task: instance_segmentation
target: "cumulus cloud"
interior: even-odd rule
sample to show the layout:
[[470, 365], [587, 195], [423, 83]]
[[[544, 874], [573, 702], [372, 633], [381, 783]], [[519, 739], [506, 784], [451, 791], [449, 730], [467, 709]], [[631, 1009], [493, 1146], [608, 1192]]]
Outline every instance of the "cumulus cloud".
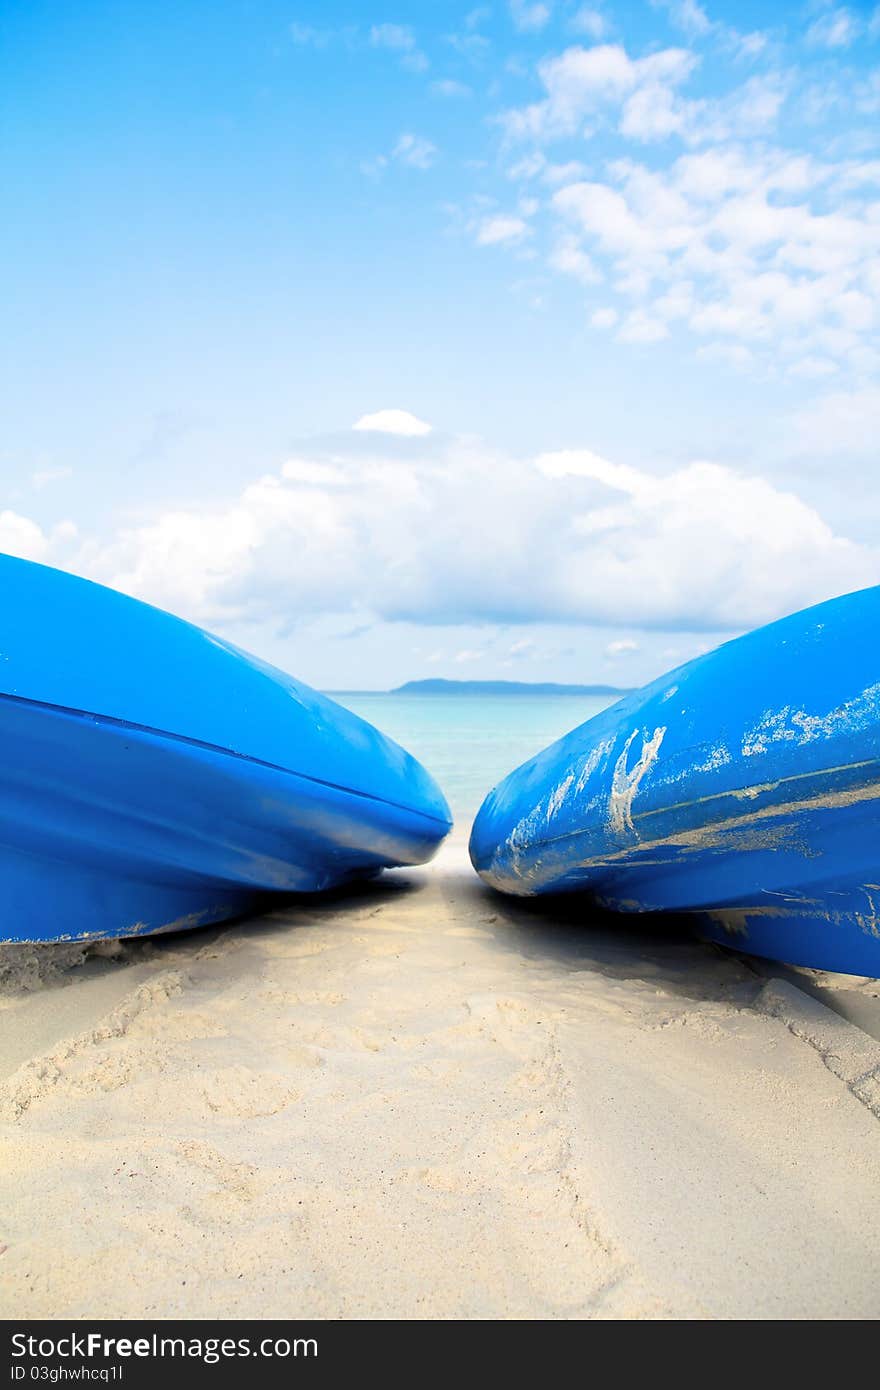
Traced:
[[608, 107], [620, 107], [625, 100], [639, 97], [645, 92], [670, 92], [690, 75], [697, 63], [696, 55], [679, 48], [664, 49], [639, 59], [632, 59], [620, 44], [602, 44], [591, 48], [571, 47], [560, 55], [546, 59], [538, 65], [538, 76], [546, 92], [545, 99], [527, 106], [508, 110], [501, 120], [512, 138], [543, 141], [572, 135], [583, 129], [588, 118]]
[[666, 323], [660, 318], [652, 316], [643, 310], [635, 309], [628, 314], [617, 335], [618, 339], [623, 342], [634, 343], [655, 343], [669, 336], [669, 329]]
[[591, 6], [583, 5], [569, 18], [568, 28], [574, 33], [582, 34], [594, 40], [598, 40], [605, 36], [609, 27], [608, 22], [600, 10]]
[[406, 165], [424, 170], [430, 168], [436, 158], [437, 152], [436, 146], [428, 140], [410, 133], [404, 133], [399, 138], [392, 152], [392, 157]]
[[437, 147], [429, 140], [409, 132], [403, 132], [388, 154], [380, 154], [371, 159], [363, 161], [360, 166], [361, 172], [370, 176], [379, 176], [386, 170], [392, 161], [407, 167], [425, 171], [431, 168], [438, 155]]
[[371, 26], [369, 33], [369, 42], [373, 47], [388, 50], [398, 55], [402, 66], [414, 72], [423, 72], [429, 65], [428, 60], [424, 53], [418, 48], [415, 33], [410, 26], [391, 23], [383, 23]]
[[43, 560], [47, 556], [49, 549], [49, 539], [38, 524], [32, 520], [9, 509], [0, 511], [0, 552], [31, 560]]
[[542, 30], [546, 25], [551, 17], [551, 6], [545, 3], [540, 3], [535, 0], [509, 0], [509, 10], [514, 27], [521, 32], [536, 32]]
[[292, 41], [299, 46], [307, 46], [321, 49], [327, 47], [335, 37], [335, 31], [328, 28], [318, 28], [312, 25], [298, 21], [294, 21], [289, 25], [289, 30]]
[[481, 219], [476, 228], [476, 241], [479, 246], [488, 246], [520, 242], [533, 233], [529, 225], [523, 218], [510, 214], [496, 214]]
[[[778, 41], [763, 69], [744, 78], [741, 63], [766, 51], [766, 34], [741, 34], [689, 0], [655, 0], [694, 43], [723, 55], [734, 81], [708, 95], [693, 90], [701, 59], [693, 46], [657, 48], [640, 56], [616, 41], [574, 46], [540, 60], [534, 70], [544, 95], [498, 116], [510, 142], [525, 144], [509, 162], [507, 175], [542, 194], [542, 207], [529, 215], [529, 232], [514, 221], [488, 225], [481, 245], [530, 236], [529, 255], [586, 287], [590, 312], [616, 312], [619, 341], [637, 344], [665, 342], [674, 327], [690, 330], [699, 357], [794, 381], [849, 371], [859, 380], [875, 378], [880, 368], [876, 332], [880, 317], [880, 170], [859, 124], [880, 106], [878, 74], [833, 81], [835, 119], [850, 115], [853, 127], [830, 142], [798, 148], [798, 129], [789, 122], [786, 144], [774, 143], [776, 125], [803, 117], [804, 83], [794, 65], [778, 66]], [[825, 6], [814, 20], [811, 42], [836, 51], [854, 34], [869, 38], [880, 23], [844, 7]], [[609, 138], [631, 142], [623, 156]], [[602, 283], [604, 304], [596, 306], [594, 286]], [[590, 158], [573, 160], [589, 140]]]
[[591, 258], [573, 237], [561, 237], [549, 257], [549, 264], [556, 269], [573, 276], [585, 285], [592, 285], [603, 278]]
[[668, 12], [672, 23], [690, 37], [703, 37], [711, 31], [713, 26], [705, 10], [694, 0], [663, 0], [663, 6]]
[[509, 662], [533, 659], [536, 654], [536, 643], [531, 639], [526, 638], [515, 641], [508, 647], [506, 655]]
[[407, 437], [425, 436], [431, 432], [432, 426], [409, 412], [399, 409], [384, 409], [377, 412], [365, 415], [359, 418], [352, 428], [357, 431], [366, 432], [376, 432]]
[[[684, 322], [698, 337], [768, 351], [792, 363], [805, 357], [867, 365], [870, 337], [878, 321], [880, 229], [871, 161], [830, 164], [786, 151], [726, 144], [709, 150], [682, 155], [662, 170], [626, 158], [610, 163], [604, 179], [579, 179], [556, 190], [551, 204], [569, 230], [572, 267], [579, 247], [623, 296], [635, 301], [622, 337], [634, 341], [660, 340], [672, 321]], [[551, 263], [561, 270], [567, 266], [551, 253]]]
[[[781, 75], [772, 71], [756, 75], [715, 97], [686, 97], [681, 90], [698, 69], [700, 56], [690, 49], [671, 46], [634, 59], [621, 44], [602, 43], [590, 47], [574, 46], [537, 64], [537, 75], [546, 93], [542, 100], [503, 112], [499, 119], [510, 140], [529, 140], [541, 144], [578, 135], [591, 138], [603, 125], [615, 125], [622, 136], [644, 143], [654, 143], [674, 137], [691, 146], [764, 133], [774, 125], [785, 97], [785, 84]], [[743, 36], [723, 28], [726, 45], [734, 44], [739, 54], [760, 52], [760, 35]]]
[[861, 30], [861, 23], [852, 12], [845, 7], [838, 7], [825, 12], [811, 24], [807, 31], [806, 37], [807, 43], [813, 46], [830, 49], [848, 48], [858, 36]]
[[468, 97], [472, 95], [472, 89], [466, 84], [456, 79], [440, 79], [431, 83], [430, 89], [433, 94], [441, 97], [450, 98]]
[[73, 469], [69, 466], [60, 466], [36, 470], [31, 476], [31, 483], [34, 488], [40, 490], [56, 482], [65, 480], [73, 475]]
[[504, 112], [500, 120], [510, 138], [544, 143], [580, 134], [593, 135], [597, 122], [614, 121], [623, 136], [643, 142], [656, 142], [675, 136], [691, 146], [764, 132], [774, 124], [785, 96], [783, 78], [772, 72], [753, 76], [727, 93], [713, 98], [686, 98], [680, 90], [696, 70], [700, 59], [693, 51], [673, 46], [633, 59], [622, 45], [605, 43], [588, 48], [576, 46], [541, 62], [536, 71], [547, 94], [542, 100]]
[[0, 511], [0, 552], [25, 559], [47, 563], [61, 563], [68, 549], [68, 543], [77, 537], [77, 528], [71, 520], [63, 520], [47, 532], [34, 520], [9, 509]]
[[763, 32], [755, 31], [744, 34], [722, 20], [712, 19], [704, 8], [695, 0], [651, 0], [655, 7], [666, 11], [670, 24], [694, 42], [714, 41], [722, 52], [733, 55], [739, 59], [753, 59], [766, 49], [769, 37]]
[[386, 48], [395, 51], [411, 51], [416, 45], [414, 31], [408, 26], [388, 23], [371, 26], [370, 35], [370, 41], [373, 46]]
[[209, 625], [242, 623], [286, 625], [321, 614], [426, 624], [549, 623], [703, 631], [740, 630], [822, 598], [880, 581], [880, 551], [836, 535], [817, 512], [793, 494], [719, 464], [697, 461], [660, 475], [579, 449], [516, 459], [467, 441], [405, 437], [389, 448], [375, 435], [298, 456], [219, 503], [171, 508], [122, 528], [107, 541], [88, 537], [75, 552], [30, 520], [6, 512], [0, 520], [0, 536], [18, 552], [72, 568]]

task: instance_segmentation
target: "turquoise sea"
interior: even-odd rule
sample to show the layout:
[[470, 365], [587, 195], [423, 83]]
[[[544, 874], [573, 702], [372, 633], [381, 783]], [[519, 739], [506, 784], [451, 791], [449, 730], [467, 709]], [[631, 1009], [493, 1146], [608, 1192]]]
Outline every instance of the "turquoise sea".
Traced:
[[554, 740], [613, 703], [617, 697], [557, 695], [486, 695], [476, 694], [400, 695], [388, 693], [334, 693], [333, 698], [381, 729], [412, 752], [431, 772], [444, 790], [459, 831], [467, 828], [487, 792], [506, 774]]

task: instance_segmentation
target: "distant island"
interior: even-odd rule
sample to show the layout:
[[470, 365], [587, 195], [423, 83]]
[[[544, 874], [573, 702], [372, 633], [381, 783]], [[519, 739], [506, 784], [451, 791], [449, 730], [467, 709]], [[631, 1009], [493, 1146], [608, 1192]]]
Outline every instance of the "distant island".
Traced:
[[396, 695], [447, 695], [470, 694], [522, 696], [527, 695], [610, 695], [623, 695], [629, 693], [631, 688], [621, 688], [603, 684], [580, 685], [545, 682], [525, 682], [494, 680], [455, 680], [435, 678], [409, 681], [389, 692]]

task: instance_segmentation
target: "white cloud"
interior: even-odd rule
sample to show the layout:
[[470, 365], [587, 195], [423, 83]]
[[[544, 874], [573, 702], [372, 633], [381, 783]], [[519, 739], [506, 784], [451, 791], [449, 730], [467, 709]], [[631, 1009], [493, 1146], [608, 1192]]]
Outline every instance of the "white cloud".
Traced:
[[34, 520], [9, 509], [0, 511], [0, 552], [25, 559], [49, 563], [61, 563], [69, 543], [77, 538], [77, 528], [71, 520], [64, 520], [58, 523], [47, 532]]
[[840, 371], [838, 365], [832, 359], [815, 356], [806, 356], [792, 363], [788, 369], [788, 375], [811, 380], [823, 379]]
[[[502, 457], [468, 441], [403, 440], [388, 449], [377, 439], [292, 461], [294, 466], [259, 478], [224, 502], [168, 510], [123, 528], [107, 544], [91, 540], [80, 547], [73, 568], [207, 624], [245, 623], [284, 626], [319, 613], [355, 614], [360, 622], [375, 620], [445, 624], [552, 623], [707, 631], [742, 629], [828, 596], [880, 580], [880, 550], [836, 536], [816, 511], [793, 494], [719, 464], [696, 461], [661, 475], [609, 461], [585, 450], [556, 452], [533, 458]], [[17, 548], [54, 561], [62, 546], [24, 517], [0, 522]]]
[[606, 35], [608, 28], [608, 23], [601, 11], [585, 4], [577, 10], [568, 21], [568, 27], [572, 32], [583, 34], [594, 40], [598, 40]]
[[409, 412], [399, 409], [386, 409], [362, 416], [352, 427], [355, 431], [366, 432], [377, 432], [405, 437], [420, 437], [431, 433], [432, 426]]
[[362, 174], [369, 177], [379, 177], [387, 167], [389, 162], [388, 156], [380, 154], [370, 159], [361, 160], [359, 167]]
[[621, 45], [604, 44], [588, 48], [574, 46], [556, 57], [546, 59], [538, 65], [538, 76], [547, 94], [542, 101], [507, 111], [502, 119], [508, 134], [513, 138], [541, 141], [572, 135], [583, 128], [587, 119], [608, 107], [619, 107], [624, 100], [644, 88], [671, 89], [682, 83], [689, 76], [697, 62], [695, 55], [678, 48], [664, 49], [640, 59], [631, 59]]
[[632, 639], [619, 639], [608, 643], [605, 649], [606, 655], [613, 657], [637, 653], [640, 649], [640, 644]]
[[534, 179], [540, 174], [547, 164], [546, 157], [539, 151], [535, 151], [516, 161], [507, 171], [508, 177], [514, 180], [523, 181]]
[[760, 31], [754, 31], [744, 34], [723, 21], [713, 20], [697, 0], [651, 0], [655, 7], [665, 10], [672, 25], [694, 42], [714, 41], [722, 53], [732, 54], [739, 60], [753, 60], [767, 49], [769, 35]]
[[[345, 469], [336, 464], [316, 461], [305, 458], [292, 457], [282, 465], [281, 474], [284, 479], [299, 483], [328, 487], [344, 486], [347, 480], [347, 475]], [[375, 427], [371, 425], [364, 426], [359, 421], [353, 428], [370, 430]], [[405, 412], [380, 412], [379, 414], [405, 415]], [[371, 420], [377, 417], [362, 417], [363, 420]], [[396, 432], [385, 429], [386, 434]], [[409, 417], [410, 421], [416, 417]], [[428, 432], [422, 429], [421, 433]]]
[[11, 510], [7, 509], [0, 512], [0, 552], [30, 560], [43, 560], [47, 556], [50, 543], [48, 537], [36, 522]]
[[514, 162], [507, 170], [508, 178], [521, 182], [534, 180], [540, 178], [541, 182], [554, 186], [583, 177], [586, 170], [580, 161], [571, 160], [560, 163], [549, 163], [545, 155], [540, 151], [533, 151]]
[[572, 276], [585, 285], [590, 285], [600, 281], [602, 277], [591, 258], [587, 255], [574, 238], [562, 237], [549, 257], [549, 264], [554, 268]]
[[422, 72], [428, 68], [429, 62], [424, 53], [418, 48], [414, 31], [410, 26], [391, 23], [384, 23], [371, 26], [369, 33], [369, 42], [373, 47], [388, 50], [398, 55], [402, 66], [414, 72]]
[[551, 16], [551, 8], [549, 4], [536, 2], [536, 0], [509, 0], [509, 10], [514, 27], [521, 32], [537, 32], [545, 27]]
[[847, 48], [855, 41], [861, 29], [861, 24], [846, 7], [837, 7], [820, 16], [808, 29], [806, 39], [809, 45], [831, 49]]
[[486, 60], [491, 48], [490, 40], [480, 33], [469, 31], [462, 33], [453, 33], [446, 36], [446, 41], [455, 52], [473, 66], [478, 67], [482, 66]]
[[330, 29], [319, 29], [314, 26], [294, 20], [290, 25], [289, 31], [293, 42], [298, 45], [319, 48], [327, 47], [334, 37], [334, 31]]
[[64, 480], [72, 476], [74, 470], [69, 466], [60, 466], [58, 467], [36, 470], [31, 476], [31, 484], [36, 490], [41, 490], [55, 482]]
[[672, 23], [690, 37], [703, 37], [711, 31], [713, 26], [704, 9], [694, 0], [659, 0], [668, 12]]
[[822, 396], [796, 414], [795, 423], [802, 449], [807, 452], [820, 456], [838, 457], [845, 455], [875, 459], [880, 438], [880, 386], [866, 386], [835, 391]]
[[392, 157], [405, 165], [423, 170], [430, 168], [437, 156], [437, 147], [427, 139], [408, 133], [403, 133], [399, 138], [392, 152]]
[[747, 59], [756, 58], [767, 49], [768, 37], [763, 31], [752, 31], [744, 35], [732, 30], [729, 34], [729, 43], [738, 57]]
[[509, 214], [495, 214], [481, 220], [476, 230], [476, 240], [478, 245], [483, 246], [517, 243], [532, 234], [532, 229], [523, 218]]
[[536, 654], [536, 643], [531, 639], [521, 639], [512, 643], [507, 650], [507, 657], [511, 660], [517, 660], [532, 659]]
[[740, 344], [734, 344], [722, 342], [714, 342], [697, 349], [696, 355], [698, 359], [703, 360], [722, 363], [738, 372], [745, 372], [751, 369], [755, 363], [755, 357], [751, 350]]
[[630, 343], [643, 343], [647, 344], [659, 341], [669, 336], [669, 329], [663, 320], [648, 314], [644, 311], [636, 309], [630, 312], [619, 329], [617, 336], [620, 341]]
[[412, 53], [408, 53], [402, 56], [400, 61], [403, 68], [415, 73], [421, 73], [427, 71], [430, 65], [428, 58], [421, 50], [416, 49]]
[[621, 134], [646, 142], [659, 141], [676, 134], [688, 145], [699, 145], [760, 134], [774, 124], [784, 99], [784, 91], [780, 78], [773, 73], [752, 77], [731, 93], [712, 100], [684, 100], [668, 83], [652, 82], [639, 86], [623, 107], [620, 124]]
[[435, 95], [446, 98], [453, 98], [466, 97], [472, 95], [472, 89], [466, 84], [454, 79], [441, 79], [430, 83], [430, 90]]
[[370, 30], [370, 42], [373, 46], [400, 52], [412, 51], [416, 46], [415, 33], [410, 26], [401, 25], [390, 23], [383, 23], [378, 25], [373, 25]]
[[569, 220], [594, 237], [602, 249], [612, 253], [656, 254], [667, 249], [669, 242], [674, 248], [683, 238], [684, 234], [664, 227], [662, 239], [654, 225], [632, 208], [623, 194], [604, 183], [581, 181], [563, 188], [554, 195], [553, 205]]
[[[582, 251], [633, 307], [620, 337], [641, 342], [666, 336], [656, 324], [679, 321], [702, 340], [731, 340], [786, 367], [806, 357], [871, 370], [871, 337], [880, 318], [880, 204], [876, 199], [874, 161], [825, 162], [772, 147], [726, 143], [698, 153], [684, 154], [659, 170], [626, 158], [608, 164], [603, 179], [579, 179], [558, 189], [550, 202], [568, 230], [570, 258]], [[565, 269], [552, 249], [547, 263]]]
[[426, 171], [431, 168], [438, 155], [437, 147], [429, 140], [409, 132], [401, 134], [389, 154], [379, 154], [371, 159], [362, 161], [360, 167], [362, 173], [372, 177], [380, 176], [388, 167], [391, 161], [401, 164], [406, 167]]
[[546, 93], [545, 99], [504, 112], [499, 118], [509, 138], [545, 143], [577, 135], [592, 136], [601, 123], [616, 123], [622, 136], [649, 143], [676, 137], [688, 144], [696, 145], [763, 133], [775, 123], [786, 93], [782, 77], [774, 71], [757, 75], [715, 98], [686, 98], [680, 90], [698, 67], [699, 56], [687, 48], [666, 48], [637, 59], [630, 57], [623, 45], [606, 43], [588, 48], [575, 46], [538, 64], [537, 73]]
[[553, 186], [557, 186], [564, 183], [582, 178], [586, 172], [582, 163], [573, 160], [555, 164], [547, 164], [542, 174], [542, 181]]
[[612, 327], [617, 323], [619, 315], [617, 311], [612, 307], [604, 307], [593, 312], [590, 319], [591, 324], [595, 327], [604, 329]]

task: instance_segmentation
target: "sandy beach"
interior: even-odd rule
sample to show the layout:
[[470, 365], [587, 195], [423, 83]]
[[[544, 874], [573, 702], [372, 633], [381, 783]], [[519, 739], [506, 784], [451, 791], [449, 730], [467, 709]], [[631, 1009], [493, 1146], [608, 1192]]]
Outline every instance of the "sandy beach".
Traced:
[[6, 1317], [639, 1318], [836, 1318], [878, 1315], [880, 1043], [790, 982], [688, 937], [581, 924], [496, 897], [478, 883], [458, 842], [426, 870], [394, 873], [360, 890], [221, 928], [83, 953], [76, 947], [6, 950], [0, 963], [1, 1314]]

